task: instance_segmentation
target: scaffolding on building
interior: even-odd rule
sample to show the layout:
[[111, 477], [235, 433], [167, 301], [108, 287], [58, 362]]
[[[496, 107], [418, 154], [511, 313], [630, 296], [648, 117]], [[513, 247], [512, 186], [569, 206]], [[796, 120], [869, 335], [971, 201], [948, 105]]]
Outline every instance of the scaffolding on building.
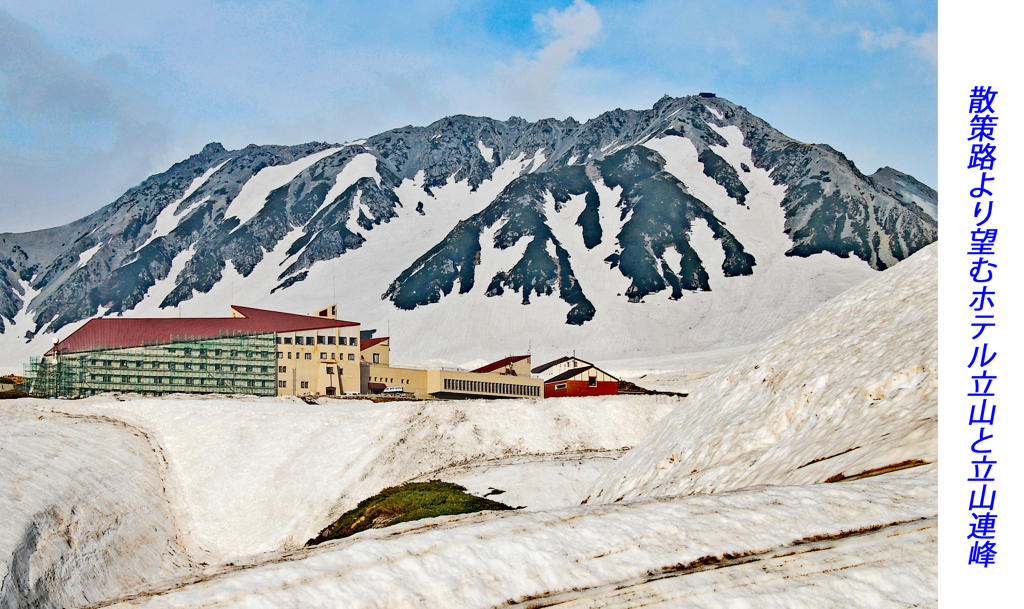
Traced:
[[173, 393], [210, 393], [273, 396], [277, 394], [276, 341], [273, 333], [241, 334], [211, 338], [172, 336], [172, 342], [136, 347], [100, 350], [61, 354], [58, 348], [42, 358], [31, 358], [25, 369], [26, 385], [30, 393], [43, 397], [82, 397], [107, 392], [136, 393], [154, 395]]

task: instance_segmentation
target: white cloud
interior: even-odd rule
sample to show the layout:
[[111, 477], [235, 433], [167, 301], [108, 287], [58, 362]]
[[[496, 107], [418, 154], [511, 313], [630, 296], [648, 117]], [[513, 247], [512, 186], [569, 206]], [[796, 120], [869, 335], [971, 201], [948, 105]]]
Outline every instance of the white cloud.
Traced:
[[918, 35], [910, 34], [899, 28], [883, 33], [878, 33], [868, 30], [861, 30], [860, 48], [869, 52], [877, 50], [893, 50], [905, 47], [930, 62], [933, 66], [937, 66], [937, 32], [924, 32]]
[[602, 21], [595, 7], [584, 0], [577, 0], [563, 11], [552, 9], [533, 16], [534, 27], [547, 41], [545, 46], [532, 55], [517, 58], [511, 67], [502, 66], [499, 70], [501, 74], [505, 96], [513, 112], [536, 116], [543, 113], [554, 114], [560, 109], [559, 93], [564, 87], [563, 79], [567, 68], [573, 64], [581, 52], [589, 48], [595, 43], [602, 28]]

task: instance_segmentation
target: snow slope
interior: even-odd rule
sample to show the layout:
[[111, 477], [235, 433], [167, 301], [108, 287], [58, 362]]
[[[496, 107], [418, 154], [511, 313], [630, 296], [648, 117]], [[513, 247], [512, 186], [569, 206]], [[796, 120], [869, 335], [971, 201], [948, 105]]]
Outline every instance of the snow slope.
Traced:
[[[535, 607], [572, 601], [583, 607], [599, 606], [622, 589], [640, 596], [642, 603], [662, 599], [670, 606], [743, 607], [835, 606], [852, 607], [901, 607], [935, 603], [935, 525], [937, 486], [933, 465], [930, 470], [839, 484], [757, 488], [729, 493], [522, 513], [496, 512], [432, 519], [364, 533], [295, 553], [262, 556], [248, 562], [153, 588], [114, 607], [494, 607], [520, 604]], [[617, 606], [638, 606], [628, 599]]]
[[811, 484], [842, 474], [849, 477], [865, 471], [911, 460], [936, 461], [937, 453], [938, 334], [937, 329], [937, 245], [933, 244], [872, 280], [824, 304], [814, 312], [777, 332], [774, 336], [700, 384], [680, 408], [664, 419], [654, 432], [605, 474], [591, 494], [590, 502], [607, 502], [630, 498], [727, 491], [759, 484]]
[[[311, 405], [294, 398], [199, 399], [192, 397], [119, 401], [100, 396], [75, 402], [35, 401], [33, 412], [55, 410], [77, 416], [104, 417], [144, 429], [166, 458], [165, 488], [183, 544], [195, 561], [218, 564], [261, 552], [299, 547], [357, 502], [386, 488], [424, 474], [457, 465], [506, 457], [625, 448], [634, 445], [678, 402], [674, 399], [609, 396], [601, 399], [374, 403], [358, 400], [322, 400], [325, 404]], [[577, 502], [584, 485], [578, 482], [570, 501]]]
[[23, 407], [27, 400], [0, 404], [0, 578], [0, 607], [69, 607], [82, 605], [138, 585], [185, 572], [192, 566], [177, 540], [174, 514], [163, 493], [163, 464], [157, 447], [139, 430], [114, 419], [94, 415], [81, 417]]

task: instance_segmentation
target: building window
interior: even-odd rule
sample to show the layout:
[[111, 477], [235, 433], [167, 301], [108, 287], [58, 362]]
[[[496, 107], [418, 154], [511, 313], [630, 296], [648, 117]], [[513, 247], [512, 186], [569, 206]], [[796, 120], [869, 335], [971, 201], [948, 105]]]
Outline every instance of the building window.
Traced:
[[306, 337], [306, 345], [314, 345], [315, 343], [315, 338], [311, 336], [310, 337]]
[[168, 368], [172, 370], [175, 369], [176, 365], [175, 362], [169, 362], [168, 364]]
[[310, 353], [305, 353], [304, 355], [304, 359], [309, 360], [313, 359], [312, 358], [312, 354]]
[[194, 383], [194, 379], [190, 378], [186, 378], [185, 380], [185, 384], [188, 385], [193, 385]]
[[326, 368], [326, 372], [328, 375], [332, 375], [334, 372], [334, 368], [331, 366], [327, 366]]
[[335, 353], [331, 353], [331, 357], [330, 358], [331, 360], [335, 360], [336, 359], [336, 355]]
[[597, 387], [597, 378], [595, 377], [589, 377], [589, 387]]
[[279, 381], [278, 382], [278, 387], [282, 388], [286, 388], [286, 381], [282, 380], [281, 380]]
[[266, 366], [262, 366], [260, 369], [261, 372], [264, 373], [268, 372], [268, 367]]
[[318, 345], [319, 344], [326, 344], [326, 337], [321, 335], [318, 335], [316, 340]]
[[203, 371], [207, 370], [207, 364], [203, 363], [201, 363], [199, 367], [200, 370]]
[[214, 354], [216, 357], [220, 357], [222, 353], [222, 350], [220, 349], [215, 349]]
[[126, 376], [122, 376], [121, 378], [121, 382], [125, 384], [129, 383], [130, 381], [130, 377]]
[[140, 361], [137, 361], [136, 363], [136, 367], [138, 368], [142, 368], [144, 366], [144, 362]]
[[309, 385], [308, 381], [302, 381], [301, 384], [301, 388], [305, 388], [308, 389]]
[[127, 367], [129, 366], [129, 362], [127, 361], [121, 361], [120, 366], [123, 367]]
[[184, 351], [184, 355], [187, 356], [191, 355], [192, 350], [189, 348], [185, 348]]
[[327, 353], [323, 352], [320, 352], [320, 359], [322, 360], [326, 360], [327, 358]]
[[185, 362], [184, 367], [187, 370], [191, 370], [192, 368], [192, 364], [190, 363], [186, 363]]
[[336, 344], [336, 337], [334, 336], [328, 336], [327, 339], [327, 344], [332, 345]]
[[214, 366], [214, 370], [216, 371], [220, 371], [221, 369], [221, 364], [215, 364]]
[[283, 339], [281, 336], [277, 336], [276, 338], [276, 342], [277, 344], [281, 344], [283, 343]]
[[352, 346], [358, 346], [358, 339], [355, 337], [351, 337], [349, 341], [349, 344]]
[[255, 387], [256, 381], [254, 380], [248, 380], [246, 384], [250, 387]]
[[555, 384], [555, 390], [561, 390], [566, 389], [567, 385], [566, 383]]
[[281, 351], [277, 352], [277, 359], [282, 359], [283, 357], [283, 352], [279, 352]]
[[342, 345], [346, 345], [347, 343], [346, 337], [339, 337], [339, 344]]
[[284, 344], [292, 344], [292, 342], [293, 342], [291, 337], [284, 337]]
[[373, 363], [375, 364], [379, 364], [380, 362], [379, 354], [378, 353], [374, 353], [373, 356]]
[[231, 350], [230, 353], [230, 357], [235, 358], [237, 358], [239, 353], [237, 350]]
[[287, 352], [287, 357], [288, 359], [292, 359], [292, 352]]
[[285, 366], [278, 366], [278, 372], [281, 373], [286, 373], [287, 369], [287, 367]]
[[349, 353], [348, 356], [348, 360], [353, 361], [351, 360], [355, 360], [355, 354], [353, 353]]

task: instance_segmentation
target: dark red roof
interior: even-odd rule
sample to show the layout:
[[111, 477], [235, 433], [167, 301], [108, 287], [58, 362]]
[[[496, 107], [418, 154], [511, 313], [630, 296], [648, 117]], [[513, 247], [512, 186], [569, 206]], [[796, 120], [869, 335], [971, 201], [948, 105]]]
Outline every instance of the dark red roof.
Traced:
[[189, 340], [269, 333], [279, 333], [356, 326], [354, 322], [271, 311], [233, 305], [231, 309], [243, 317], [209, 318], [99, 318], [91, 320], [54, 347], [62, 353], [71, 353], [96, 350], [135, 347]]
[[612, 379], [618, 380], [617, 378], [592, 365], [586, 365], [588, 366], [579, 367], [572, 369], [546, 380], [544, 384], [549, 384], [562, 381], [565, 381], [574, 377], [579, 374], [588, 370], [593, 369], [601, 372]]
[[520, 356], [510, 356], [471, 371], [474, 373], [488, 373], [501, 368], [504, 368], [512, 364], [530, 357], [529, 355], [524, 355]]
[[382, 337], [378, 338], [362, 339], [360, 342], [361, 351], [372, 347], [380, 343], [389, 339], [389, 337]]
[[541, 365], [532, 369], [531, 372], [535, 374], [539, 374], [554, 366], [573, 359], [581, 363], [590, 363], [573, 356], [564, 356], [562, 357]]

